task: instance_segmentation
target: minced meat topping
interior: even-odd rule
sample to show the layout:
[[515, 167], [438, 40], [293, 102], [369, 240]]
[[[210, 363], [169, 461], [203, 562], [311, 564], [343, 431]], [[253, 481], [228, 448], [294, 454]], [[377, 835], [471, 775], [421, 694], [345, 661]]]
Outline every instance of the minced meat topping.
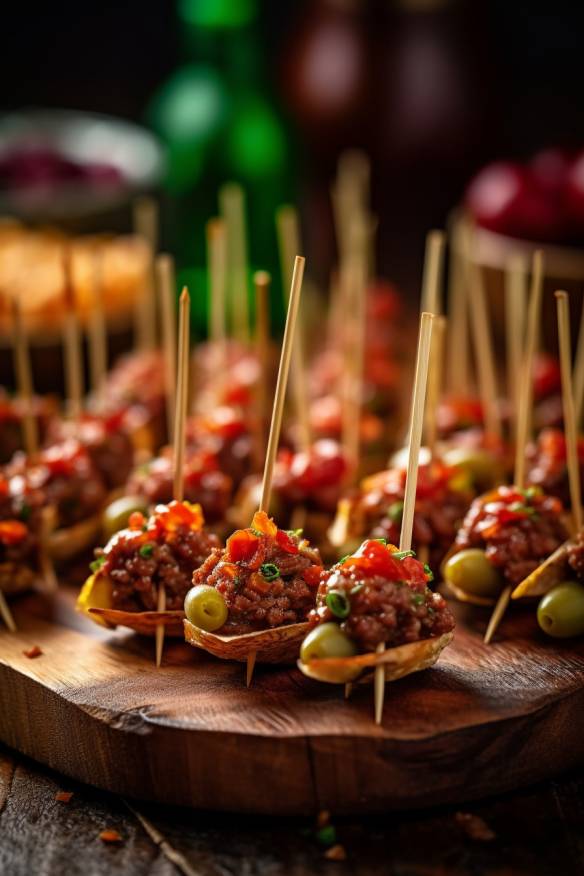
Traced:
[[296, 533], [282, 530], [263, 512], [256, 512], [250, 528], [236, 531], [228, 540], [224, 551], [215, 550], [193, 576], [193, 585], [207, 584], [215, 587], [222, 595], [228, 607], [228, 619], [219, 632], [226, 635], [236, 635], [306, 621], [308, 614], [315, 604], [316, 591], [323, 568], [318, 550], [312, 547]]
[[341, 629], [354, 640], [361, 652], [373, 652], [381, 642], [392, 647], [441, 635], [454, 629], [454, 619], [443, 597], [428, 588], [431, 572], [408, 552], [402, 554], [394, 547], [377, 540], [369, 540], [364, 542], [356, 554], [344, 559], [323, 576], [317, 594], [317, 607], [311, 617], [319, 622], [340, 621]]
[[219, 539], [202, 528], [203, 518], [199, 507], [185, 502], [172, 502], [168, 505], [159, 506], [147, 521], [141, 513], [131, 515], [129, 528], [117, 533], [104, 549], [95, 550], [96, 559], [92, 567], [96, 574], [109, 576], [113, 586], [112, 599], [113, 608], [128, 611], [156, 610], [159, 585], [163, 584], [166, 591], [166, 609], [171, 610], [182, 610], [185, 596], [190, 587], [193, 572], [219, 544]]
[[498, 488], [476, 499], [472, 504], [456, 539], [456, 549], [477, 548], [484, 549], [490, 562], [499, 569], [506, 580], [513, 585], [520, 583], [567, 539], [568, 533], [561, 519], [562, 505], [557, 498], [544, 494], [537, 486], [522, 490], [512, 486]]

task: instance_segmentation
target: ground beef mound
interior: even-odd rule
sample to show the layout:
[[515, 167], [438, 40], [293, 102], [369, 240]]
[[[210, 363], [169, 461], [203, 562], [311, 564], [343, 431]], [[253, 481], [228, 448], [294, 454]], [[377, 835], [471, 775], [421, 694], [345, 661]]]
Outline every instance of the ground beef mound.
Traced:
[[[206, 521], [211, 523], [223, 520], [227, 512], [232, 494], [232, 479], [220, 470], [218, 461], [213, 453], [202, 450], [187, 453], [184, 472], [184, 495], [187, 501], [200, 504]], [[127, 489], [128, 494], [143, 497], [149, 505], [168, 503], [172, 499], [174, 487], [174, 468], [171, 450], [138, 467], [132, 474], [128, 482]]]
[[[540, 432], [536, 442], [528, 446], [527, 452], [528, 466], [528, 484], [540, 487], [544, 492], [557, 497], [568, 508], [570, 504], [570, 495], [566, 443], [564, 432], [554, 428], [546, 428]], [[578, 456], [580, 468], [580, 479], [584, 478], [584, 440], [578, 440]]]
[[396, 561], [390, 554], [396, 549], [374, 541], [366, 541], [355, 556], [347, 558], [323, 577], [317, 595], [317, 608], [313, 616], [318, 622], [339, 621], [327, 603], [327, 598], [331, 592], [344, 594], [350, 613], [340, 624], [342, 630], [355, 641], [360, 652], [373, 652], [379, 644], [385, 643], [388, 648], [442, 635], [454, 629], [454, 619], [443, 597], [429, 589], [426, 568], [412, 556]]
[[[466, 489], [455, 489], [452, 485], [456, 476], [456, 470], [437, 464], [430, 466], [420, 466], [413, 526], [413, 548], [419, 552], [426, 549], [429, 564], [434, 568], [438, 568], [455, 539], [457, 530], [471, 502], [472, 494]], [[392, 469], [367, 478], [364, 482], [361, 492], [353, 504], [351, 534], [355, 534], [357, 538], [384, 538], [392, 544], [399, 543], [405, 486], [405, 469]]]
[[297, 534], [280, 530], [262, 511], [255, 514], [251, 529], [237, 530], [228, 540], [225, 551], [215, 550], [193, 576], [193, 585], [207, 584], [215, 587], [223, 596], [228, 608], [228, 619], [220, 631], [223, 635], [237, 635], [306, 621], [308, 614], [315, 604], [316, 589], [323, 569], [319, 553]]
[[112, 608], [128, 611], [156, 610], [159, 585], [164, 584], [166, 592], [166, 606], [168, 610], [182, 610], [186, 592], [190, 589], [193, 570], [201, 565], [210, 552], [219, 547], [219, 539], [202, 528], [202, 518], [199, 511], [194, 512], [189, 504], [172, 502], [169, 506], [159, 506], [147, 523], [141, 514], [132, 515], [131, 528], [118, 533], [105, 548], [96, 550], [97, 574], [107, 575], [113, 583]]
[[475, 499], [456, 538], [456, 549], [477, 548], [483, 549], [491, 563], [499, 569], [506, 580], [513, 585], [519, 584], [568, 538], [568, 533], [561, 519], [562, 505], [558, 499], [547, 495], [535, 488], [521, 492], [514, 487], [501, 487]]

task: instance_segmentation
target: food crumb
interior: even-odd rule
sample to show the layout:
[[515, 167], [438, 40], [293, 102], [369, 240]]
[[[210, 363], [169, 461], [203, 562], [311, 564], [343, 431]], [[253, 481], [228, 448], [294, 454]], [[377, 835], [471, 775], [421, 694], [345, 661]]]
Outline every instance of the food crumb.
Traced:
[[491, 841], [496, 838], [496, 834], [482, 818], [471, 813], [457, 812], [455, 816], [456, 822], [464, 831], [470, 839], [478, 841]]
[[115, 830], [111, 829], [106, 829], [99, 834], [99, 838], [106, 843], [117, 843], [122, 842], [122, 838], [120, 834]]
[[43, 653], [42, 649], [37, 645], [35, 645], [28, 649], [23, 651], [24, 656], [30, 659], [36, 658], [42, 655]]
[[343, 845], [339, 844], [335, 844], [324, 852], [324, 857], [329, 860], [336, 861], [345, 861], [347, 858], [347, 854], [345, 849]]
[[330, 823], [331, 817], [331, 813], [327, 810], [323, 810], [318, 813], [317, 820], [317, 828], [321, 829]]
[[56, 801], [64, 803], [69, 803], [73, 796], [73, 792], [60, 791], [56, 793], [55, 798]]

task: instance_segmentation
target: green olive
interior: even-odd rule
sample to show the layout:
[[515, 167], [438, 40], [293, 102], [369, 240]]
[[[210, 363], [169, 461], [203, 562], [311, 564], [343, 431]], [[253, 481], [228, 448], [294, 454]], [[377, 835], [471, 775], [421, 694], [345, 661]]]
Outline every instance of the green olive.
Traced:
[[184, 606], [185, 613], [189, 621], [204, 631], [211, 632], [215, 631], [222, 627], [227, 619], [228, 611], [224, 598], [215, 588], [209, 585], [197, 585], [189, 590], [186, 596]]
[[498, 596], [502, 589], [504, 582], [499, 572], [489, 561], [484, 551], [472, 548], [461, 551], [448, 559], [443, 568], [444, 580], [455, 587], [469, 594], [485, 598]]
[[540, 627], [546, 634], [558, 638], [565, 638], [584, 635], [584, 586], [576, 582], [564, 582], [555, 587], [542, 597], [539, 603], [537, 611], [537, 619]]
[[314, 659], [348, 657], [354, 656], [357, 652], [356, 644], [340, 629], [339, 625], [333, 622], [327, 622], [319, 625], [309, 632], [302, 644], [300, 651], [300, 659], [304, 664]]
[[115, 534], [127, 526], [130, 515], [134, 512], [140, 512], [146, 515], [148, 510], [146, 502], [141, 497], [124, 496], [115, 500], [104, 509], [102, 516], [102, 526], [105, 539], [107, 541]]
[[444, 452], [442, 461], [449, 466], [456, 467], [467, 473], [476, 487], [482, 491], [494, 486], [502, 480], [504, 474], [501, 462], [486, 450], [478, 448], [474, 449], [462, 447], [452, 447]]

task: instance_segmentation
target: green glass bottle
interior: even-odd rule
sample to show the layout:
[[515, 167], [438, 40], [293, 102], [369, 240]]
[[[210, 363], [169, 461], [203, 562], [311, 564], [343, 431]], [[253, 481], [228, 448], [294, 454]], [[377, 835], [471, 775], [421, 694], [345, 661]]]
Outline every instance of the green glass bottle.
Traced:
[[[169, 235], [167, 243], [176, 254], [180, 270], [179, 283], [188, 281], [193, 291], [194, 317], [200, 329], [203, 324], [206, 295], [196, 294], [205, 285], [205, 221], [218, 212], [217, 194], [219, 185], [233, 179], [243, 185], [247, 201], [249, 263], [270, 270], [275, 280], [279, 276], [274, 218], [276, 207], [294, 195], [289, 134], [277, 110], [275, 98], [269, 87], [258, 30], [258, 0], [179, 0], [178, 9], [185, 61], [158, 90], [151, 102], [148, 113], [149, 121], [166, 145], [168, 153], [165, 214]], [[276, 283], [273, 290], [274, 318], [281, 317], [281, 291]]]

